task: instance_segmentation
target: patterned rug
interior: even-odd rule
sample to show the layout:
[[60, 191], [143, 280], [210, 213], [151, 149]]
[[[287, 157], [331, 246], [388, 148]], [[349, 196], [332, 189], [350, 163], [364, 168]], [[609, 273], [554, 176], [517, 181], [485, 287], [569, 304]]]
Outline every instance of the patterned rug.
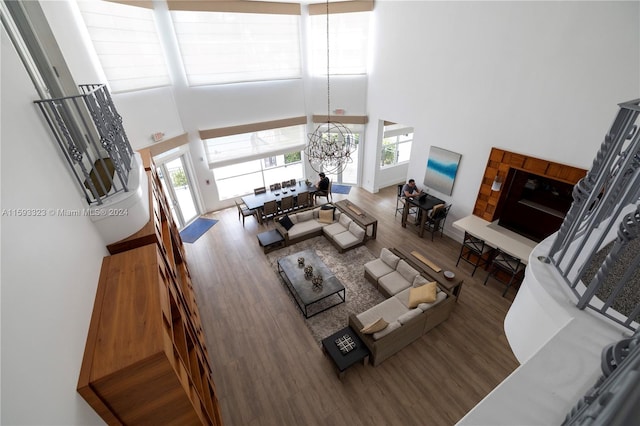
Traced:
[[[318, 236], [267, 254], [268, 261], [277, 273], [277, 260], [282, 257], [312, 248], [327, 266], [342, 283], [346, 290], [346, 302], [305, 320], [306, 324], [310, 330], [315, 340], [320, 344], [322, 339], [347, 326], [349, 314], [354, 313], [358, 314], [383, 301], [384, 297], [365, 279], [363, 265], [375, 258], [365, 246], [350, 250], [342, 254], [323, 236]], [[291, 298], [291, 303], [296, 303], [283, 281], [283, 291]]]

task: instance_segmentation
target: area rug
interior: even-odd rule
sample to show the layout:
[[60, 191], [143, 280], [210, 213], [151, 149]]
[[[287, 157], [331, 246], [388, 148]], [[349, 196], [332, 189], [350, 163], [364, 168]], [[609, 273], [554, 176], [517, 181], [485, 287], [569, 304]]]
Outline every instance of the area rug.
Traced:
[[184, 243], [194, 243], [198, 239], [213, 226], [219, 221], [219, 220], [202, 218], [198, 218], [179, 233]]
[[[345, 287], [346, 293], [346, 302], [331, 308], [310, 318], [306, 319], [301, 315], [315, 340], [320, 344], [321, 340], [348, 325], [348, 316], [352, 313], [358, 314], [381, 302], [385, 299], [364, 277], [364, 264], [375, 259], [369, 250], [364, 246], [341, 253], [322, 236], [318, 236], [267, 254], [268, 261], [277, 274], [277, 260], [291, 254], [310, 249], [314, 250], [326, 265], [342, 283]], [[292, 304], [296, 303], [285, 283], [282, 281], [282, 291], [286, 293]]]
[[333, 184], [331, 190], [332, 193], [343, 194], [349, 194], [351, 187], [352, 186], [337, 184]]

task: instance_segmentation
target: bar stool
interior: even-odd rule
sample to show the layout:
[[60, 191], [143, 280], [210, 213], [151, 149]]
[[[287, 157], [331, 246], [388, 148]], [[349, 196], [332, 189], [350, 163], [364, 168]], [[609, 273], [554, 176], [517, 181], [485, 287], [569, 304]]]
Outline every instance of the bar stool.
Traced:
[[[516, 279], [519, 280], [523, 277], [526, 266], [522, 263], [520, 259], [510, 255], [497, 248], [497, 253], [491, 263], [491, 267], [484, 281], [485, 286], [490, 276], [493, 276], [496, 280], [506, 284], [506, 286], [502, 295], [504, 298], [509, 288], [513, 284]], [[508, 276], [508, 280], [499, 278], [502, 277]]]
[[491, 252], [494, 249], [486, 244], [485, 241], [475, 237], [465, 231], [464, 238], [459, 256], [456, 264], [456, 268], [458, 266], [460, 259], [474, 266], [474, 268], [471, 275], [473, 276], [477, 268], [488, 264]]

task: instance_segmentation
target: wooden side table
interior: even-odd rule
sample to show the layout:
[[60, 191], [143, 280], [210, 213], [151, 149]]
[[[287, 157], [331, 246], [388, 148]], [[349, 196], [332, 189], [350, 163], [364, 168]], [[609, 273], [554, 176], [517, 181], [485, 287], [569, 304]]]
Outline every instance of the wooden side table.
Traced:
[[265, 254], [276, 249], [281, 248], [285, 246], [285, 241], [281, 234], [275, 229], [274, 229], [258, 234], [257, 236], [260, 246], [262, 246]]
[[341, 212], [345, 214], [366, 230], [368, 230], [368, 226], [372, 226], [370, 238], [372, 239], [376, 239], [377, 233], [377, 227], [378, 223], [377, 219], [369, 215], [361, 209], [354, 204], [347, 200], [341, 200], [333, 203]]
[[[353, 365], [361, 361], [366, 365], [369, 359], [369, 350], [354, 331], [349, 326], [341, 330], [322, 340], [322, 344], [323, 352], [331, 358], [338, 371], [338, 376], [341, 381], [343, 378], [346, 370]], [[356, 346], [356, 348], [345, 354], [342, 353], [335, 342], [339, 338], [346, 335], [350, 336]]]
[[422, 255], [418, 257], [412, 252], [401, 248], [393, 248], [390, 250], [400, 257], [406, 260], [410, 264], [448, 290], [456, 297], [456, 302], [458, 301], [464, 280], [457, 277], [457, 276], [450, 280], [444, 277], [444, 271], [439, 267], [431, 262]]

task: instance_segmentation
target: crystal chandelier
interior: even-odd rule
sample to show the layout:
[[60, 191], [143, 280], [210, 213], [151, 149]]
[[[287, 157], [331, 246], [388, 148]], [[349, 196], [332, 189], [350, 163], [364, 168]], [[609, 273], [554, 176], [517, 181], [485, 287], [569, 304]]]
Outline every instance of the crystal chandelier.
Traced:
[[305, 151], [305, 155], [311, 167], [317, 172], [324, 172], [330, 174], [337, 174], [343, 172], [348, 164], [353, 161], [351, 155], [355, 152], [356, 148], [355, 139], [350, 129], [340, 122], [331, 121], [330, 94], [330, 69], [329, 58], [330, 54], [329, 45], [329, 1], [327, 0], [326, 4], [327, 32], [327, 121], [319, 125], [314, 132], [308, 135], [309, 140]]

